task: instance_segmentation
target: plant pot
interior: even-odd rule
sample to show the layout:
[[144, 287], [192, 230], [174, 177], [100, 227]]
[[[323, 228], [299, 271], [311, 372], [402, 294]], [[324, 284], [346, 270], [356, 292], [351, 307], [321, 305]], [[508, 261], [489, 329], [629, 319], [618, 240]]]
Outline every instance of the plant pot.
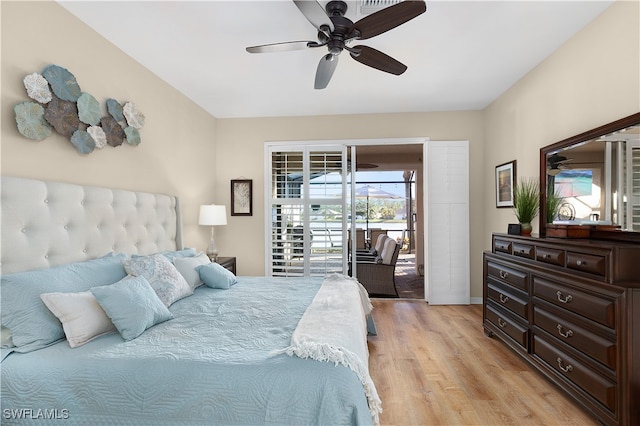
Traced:
[[521, 227], [521, 235], [526, 236], [527, 236], [531, 235], [532, 231], [532, 227], [531, 223], [520, 223]]

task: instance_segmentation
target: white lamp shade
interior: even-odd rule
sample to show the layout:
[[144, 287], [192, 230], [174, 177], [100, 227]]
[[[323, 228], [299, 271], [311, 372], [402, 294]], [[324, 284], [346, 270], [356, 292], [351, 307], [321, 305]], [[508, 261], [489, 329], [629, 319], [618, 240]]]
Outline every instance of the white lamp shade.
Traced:
[[227, 224], [226, 209], [225, 205], [215, 205], [201, 205], [199, 215], [199, 224], [202, 225], [214, 226]]

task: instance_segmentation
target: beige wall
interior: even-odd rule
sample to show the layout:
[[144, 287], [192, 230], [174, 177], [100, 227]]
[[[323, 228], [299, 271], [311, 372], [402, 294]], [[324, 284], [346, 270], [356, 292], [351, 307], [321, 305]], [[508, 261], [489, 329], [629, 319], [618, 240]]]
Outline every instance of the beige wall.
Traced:
[[[494, 170], [496, 165], [516, 159], [518, 176], [539, 177], [539, 148], [640, 111], [640, 3], [636, 1], [618, 1], [522, 79], [486, 109], [484, 114], [486, 148], [484, 163], [483, 181], [485, 222], [482, 243], [485, 249], [490, 248], [490, 232], [506, 232], [507, 224], [516, 222], [512, 209], [495, 209]], [[534, 224], [534, 232], [538, 231], [537, 219]], [[472, 274], [481, 272], [472, 268]]]
[[[174, 194], [179, 196], [183, 207], [185, 244], [206, 248], [209, 232], [196, 224], [199, 204], [214, 202], [215, 158], [214, 141], [217, 120], [168, 85], [78, 20], [55, 2], [11, 2], [1, 1], [2, 36], [1, 89], [2, 93], [1, 118], [1, 174]], [[140, 131], [142, 143], [137, 147], [125, 145], [116, 148], [106, 147], [87, 155], [80, 155], [67, 139], [56, 133], [40, 142], [27, 139], [18, 133], [13, 108], [17, 103], [29, 100], [22, 82], [25, 75], [41, 71], [50, 64], [56, 64], [66, 68], [74, 74], [82, 90], [91, 93], [101, 104], [106, 115], [105, 101], [109, 98], [134, 102], [146, 117], [146, 124]]]
[[[306, 117], [245, 119], [225, 119], [219, 121], [217, 137], [217, 181], [216, 194], [223, 194], [229, 201], [229, 180], [243, 176], [254, 180], [254, 215], [250, 217], [230, 217], [229, 225], [216, 231], [222, 252], [238, 256], [238, 272], [247, 275], [262, 275], [264, 271], [264, 200], [263, 196], [264, 178], [264, 146], [266, 141], [284, 141], [364, 139], [428, 137], [432, 140], [469, 140], [471, 161], [470, 180], [471, 206], [482, 205], [483, 129], [482, 112], [457, 112]], [[481, 270], [482, 235], [483, 211], [472, 207], [470, 212], [471, 220], [471, 258], [472, 270]], [[481, 274], [472, 274], [472, 297], [482, 297]]]

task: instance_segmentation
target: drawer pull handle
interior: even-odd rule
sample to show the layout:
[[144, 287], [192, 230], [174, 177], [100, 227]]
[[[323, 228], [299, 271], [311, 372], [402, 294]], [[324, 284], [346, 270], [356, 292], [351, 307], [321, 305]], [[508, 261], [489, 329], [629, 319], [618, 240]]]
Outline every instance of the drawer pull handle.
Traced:
[[549, 254], [544, 254], [543, 258], [546, 259], [550, 259], [551, 257], [551, 255]]
[[577, 260], [576, 263], [577, 266], [586, 266], [587, 262], [583, 260]]
[[499, 272], [500, 278], [505, 279], [509, 276], [508, 272], [500, 270], [502, 271]]
[[570, 364], [569, 364], [565, 366], [564, 363], [560, 357], [558, 357], [557, 360], [558, 366], [563, 372], [567, 373], [572, 371], [573, 369], [572, 365]]
[[560, 323], [559, 325], [558, 323], [557, 328], [559, 335], [565, 338], [568, 338], [572, 336], [573, 335], [573, 331], [570, 329], [565, 332], [563, 331], [563, 327]]
[[572, 296], [571, 295], [567, 295], [564, 299], [561, 291], [557, 291], [557, 296], [558, 300], [562, 303], [568, 303], [572, 300]]
[[507, 296], [502, 295], [504, 294], [500, 294], [499, 297], [501, 303], [503, 303], [503, 304], [508, 302], [509, 301], [509, 297]]
[[507, 326], [507, 322], [503, 320], [500, 318], [498, 318], [498, 325], [502, 328], [506, 327]]

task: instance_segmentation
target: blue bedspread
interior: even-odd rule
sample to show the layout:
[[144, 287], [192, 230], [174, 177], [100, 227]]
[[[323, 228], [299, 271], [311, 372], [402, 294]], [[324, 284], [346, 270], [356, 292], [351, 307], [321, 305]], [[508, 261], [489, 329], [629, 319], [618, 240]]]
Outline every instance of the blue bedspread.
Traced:
[[177, 302], [169, 308], [176, 318], [153, 327], [134, 340], [126, 342], [116, 333], [103, 336], [79, 348], [71, 349], [65, 341], [31, 353], [10, 355], [2, 364], [2, 424], [43, 424], [42, 417], [57, 417], [60, 424], [149, 425], [210, 425], [371, 424], [372, 420], [363, 388], [355, 373], [343, 366], [272, 353], [289, 345], [292, 333], [322, 283], [322, 278], [293, 279], [285, 278], [239, 277], [239, 283], [225, 291], [202, 286], [191, 296]]

